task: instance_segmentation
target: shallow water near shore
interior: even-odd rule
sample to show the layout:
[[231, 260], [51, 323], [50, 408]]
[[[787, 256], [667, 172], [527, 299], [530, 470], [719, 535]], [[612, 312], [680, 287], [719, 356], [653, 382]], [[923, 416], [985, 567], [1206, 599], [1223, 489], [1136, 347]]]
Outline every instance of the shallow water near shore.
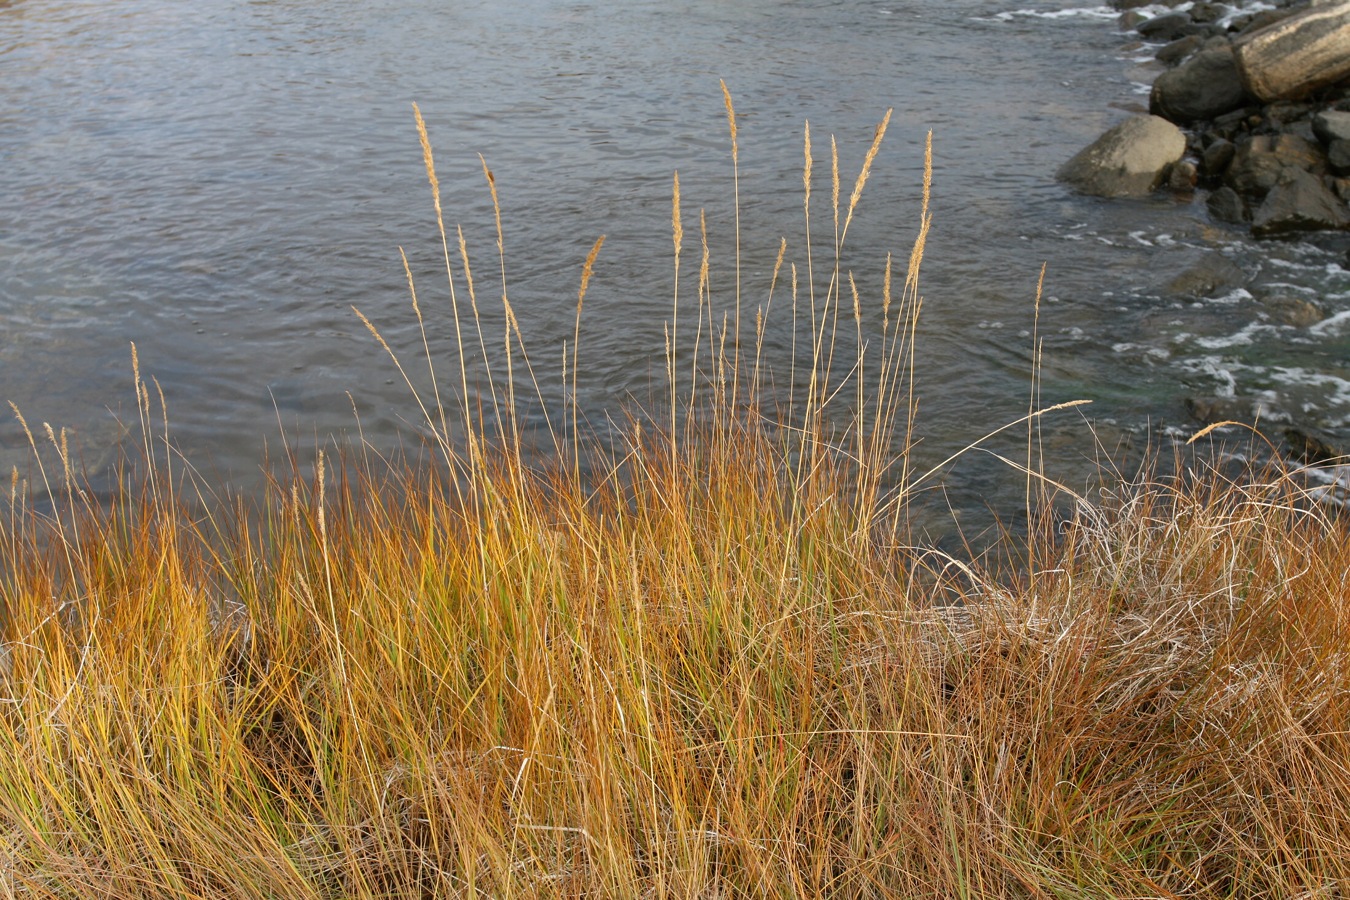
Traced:
[[[1111, 202], [1076, 196], [1053, 180], [1058, 165], [1145, 100], [1138, 90], [1152, 70], [1105, 6], [972, 0], [844, 3], [551, 3], [335, 2], [312, 8], [271, 0], [184, 5], [155, 0], [102, 3], [19, 0], [0, 6], [0, 318], [0, 391], [33, 421], [71, 428], [85, 468], [97, 480], [135, 419], [129, 344], [136, 341], [143, 370], [163, 385], [174, 439], [212, 484], [254, 491], [265, 453], [358, 433], [382, 448], [416, 435], [415, 406], [391, 365], [350, 309], [355, 304], [411, 357], [418, 347], [397, 247], [406, 248], [439, 346], [453, 336], [434, 219], [409, 104], [421, 105], [436, 152], [448, 223], [462, 223], [489, 321], [499, 308], [492, 209], [477, 154], [493, 169], [503, 205], [508, 290], [545, 385], [545, 402], [564, 402], [557, 364], [570, 337], [582, 262], [597, 236], [607, 234], [583, 316], [578, 398], [592, 416], [661, 394], [663, 333], [671, 298], [670, 190], [678, 169], [687, 223], [707, 208], [715, 303], [728, 303], [734, 285], [730, 153], [718, 78], [734, 93], [740, 125], [743, 285], [750, 308], [764, 300], [780, 235], [803, 266], [802, 121], [812, 122], [818, 199], [828, 196], [827, 135], [836, 135], [847, 185], [887, 107], [896, 113], [850, 234], [845, 263], [875, 308], [886, 252], [904, 260], [917, 228], [924, 135], [934, 133], [933, 230], [924, 262], [918, 370], [922, 461], [933, 462], [1027, 410], [1033, 364], [1033, 303], [1041, 263], [1048, 263], [1039, 327], [1044, 343], [1041, 402], [1094, 401], [1043, 421], [1048, 471], [1079, 487], [1095, 472], [1093, 437], [1110, 448], [1154, 434], [1187, 434], [1186, 397], [1236, 397], [1260, 407], [1264, 422], [1298, 421], [1341, 435], [1350, 433], [1350, 280], [1342, 235], [1268, 244], [1209, 221], [1201, 198]], [[948, 481], [947, 503], [973, 516], [1020, 505], [1023, 477], [976, 453]], [[1242, 269], [1244, 285], [1196, 298], [1168, 290], [1174, 276], [1218, 253]], [[15, 420], [0, 421], [0, 468], [28, 468], [28, 444]], [[1322, 319], [1287, 324], [1270, 311], [1281, 296], [1315, 301]], [[815, 210], [818, 241], [828, 232], [823, 198]], [[697, 270], [687, 236], [684, 272]]]

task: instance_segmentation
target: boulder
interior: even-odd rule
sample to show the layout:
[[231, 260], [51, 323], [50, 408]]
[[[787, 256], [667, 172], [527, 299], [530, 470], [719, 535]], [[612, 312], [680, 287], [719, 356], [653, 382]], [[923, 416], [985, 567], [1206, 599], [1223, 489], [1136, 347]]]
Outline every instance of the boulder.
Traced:
[[1199, 33], [1202, 29], [1185, 13], [1174, 12], [1162, 14], [1139, 23], [1136, 28], [1139, 34], [1149, 40], [1170, 42], [1185, 36]]
[[1309, 5], [1271, 25], [1244, 34], [1235, 45], [1235, 60], [1244, 86], [1251, 95], [1264, 102], [1280, 99], [1296, 99], [1306, 96], [1318, 88], [1333, 84], [1350, 75], [1350, 0]]
[[1261, 301], [1262, 305], [1273, 320], [1281, 324], [1297, 328], [1306, 328], [1324, 319], [1325, 315], [1322, 309], [1314, 302], [1301, 297], [1280, 295], [1266, 298]]
[[1350, 175], [1350, 140], [1339, 139], [1331, 142], [1327, 151], [1329, 169], [1335, 174], [1341, 176]]
[[1248, 220], [1249, 216], [1245, 202], [1239, 194], [1231, 188], [1226, 186], [1220, 188], [1209, 195], [1206, 201], [1207, 208], [1211, 216], [1216, 220], [1236, 224], [1243, 224]]
[[1150, 112], [1180, 124], [1210, 119], [1241, 107], [1246, 99], [1246, 92], [1238, 73], [1232, 47], [1221, 46], [1203, 49], [1176, 67], [1157, 76], [1150, 94]]
[[1198, 180], [1198, 171], [1196, 165], [1188, 159], [1182, 159], [1171, 167], [1167, 181], [1168, 188], [1175, 192], [1184, 194], [1193, 190]]
[[1167, 43], [1156, 51], [1155, 58], [1169, 67], [1178, 64], [1201, 48], [1205, 42], [1199, 34], [1192, 34]]
[[1203, 257], [1196, 263], [1167, 282], [1164, 288], [1165, 293], [1172, 295], [1199, 297], [1208, 297], [1244, 284], [1246, 280], [1246, 273], [1235, 263], [1226, 257], [1211, 253]]
[[1292, 425], [1284, 428], [1283, 433], [1290, 446], [1291, 456], [1307, 464], [1314, 464], [1332, 462], [1346, 462], [1350, 455], [1344, 448], [1338, 446], [1334, 440], [1309, 428]]
[[1222, 4], [1203, 0], [1194, 4], [1189, 11], [1190, 18], [1197, 23], [1208, 24], [1218, 22], [1229, 10]]
[[1224, 179], [1225, 183], [1241, 194], [1260, 199], [1275, 185], [1284, 169], [1298, 169], [1320, 174], [1325, 166], [1325, 154], [1315, 145], [1295, 134], [1256, 135], [1238, 146]]
[[1286, 168], [1280, 174], [1279, 178], [1253, 216], [1252, 233], [1259, 238], [1316, 230], [1343, 229], [1350, 226], [1350, 210], [1343, 201], [1327, 188], [1320, 177], [1300, 169]]
[[1212, 182], [1216, 182], [1222, 178], [1235, 157], [1236, 147], [1232, 142], [1218, 137], [1206, 147], [1201, 157], [1200, 172], [1205, 179]]
[[1190, 416], [1200, 423], [1210, 425], [1225, 422], [1251, 422], [1254, 418], [1253, 402], [1249, 399], [1232, 397], [1189, 397], [1184, 400], [1184, 404]]
[[1137, 116], [1116, 125], [1064, 164], [1057, 173], [1057, 178], [1084, 193], [1103, 197], [1142, 196], [1151, 192], [1165, 180], [1171, 166], [1183, 157], [1186, 147], [1186, 138], [1174, 124], [1156, 116]]
[[1350, 112], [1332, 109], [1320, 112], [1313, 118], [1313, 129], [1318, 139], [1328, 145], [1337, 140], [1350, 140]]

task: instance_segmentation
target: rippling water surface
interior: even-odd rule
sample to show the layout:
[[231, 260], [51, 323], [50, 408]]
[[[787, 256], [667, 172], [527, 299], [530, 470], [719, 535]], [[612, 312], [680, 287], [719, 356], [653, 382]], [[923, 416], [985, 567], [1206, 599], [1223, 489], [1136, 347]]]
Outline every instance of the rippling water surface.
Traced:
[[[608, 235], [585, 308], [579, 394], [595, 416], [659, 386], [671, 291], [670, 200], [672, 173], [679, 170], [687, 225], [706, 207], [719, 298], [732, 286], [730, 157], [719, 77], [732, 89], [740, 119], [745, 290], [752, 304], [762, 301], [780, 235], [802, 264], [802, 122], [811, 120], [822, 199], [828, 134], [836, 135], [849, 183], [886, 107], [896, 112], [851, 234], [845, 263], [875, 305], [886, 252], [904, 258], [916, 230], [925, 132], [935, 135], [934, 227], [923, 272], [921, 454], [934, 460], [1025, 411], [1030, 387], [1033, 298], [1045, 262], [1043, 401], [1094, 400], [1049, 422], [1046, 447], [1056, 474], [1079, 483], [1091, 468], [1092, 430], [1107, 444], [1186, 423], [1183, 398], [1226, 394], [1259, 402], [1269, 419], [1292, 418], [1344, 435], [1350, 427], [1350, 287], [1342, 237], [1266, 245], [1208, 221], [1202, 201], [1168, 198], [1110, 203], [1073, 195], [1052, 179], [1057, 166], [1146, 99], [1139, 90], [1156, 74], [1107, 8], [1026, 0], [519, 2], [176, 0], [0, 0], [0, 392], [32, 421], [71, 427], [86, 466], [97, 474], [134, 418], [129, 344], [164, 389], [176, 442], [218, 484], [255, 487], [264, 449], [357, 432], [383, 447], [414, 431], [415, 407], [392, 367], [350, 309], [355, 304], [410, 353], [417, 345], [398, 248], [406, 248], [437, 341], [451, 336], [437, 233], [410, 104], [420, 104], [435, 147], [448, 223], [462, 223], [493, 334], [498, 334], [495, 229], [478, 153], [494, 170], [503, 208], [509, 291], [553, 403], [563, 340], [570, 340], [581, 263], [597, 236]], [[956, 506], [998, 505], [1020, 496], [1021, 482], [997, 465], [969, 461], [949, 481]], [[1236, 262], [1249, 283], [1201, 299], [1168, 292], [1170, 278], [1215, 253]], [[1268, 311], [1275, 295], [1316, 300], [1327, 318], [1313, 325], [1285, 325]], [[16, 421], [0, 423], [0, 465], [27, 467], [28, 449]]]

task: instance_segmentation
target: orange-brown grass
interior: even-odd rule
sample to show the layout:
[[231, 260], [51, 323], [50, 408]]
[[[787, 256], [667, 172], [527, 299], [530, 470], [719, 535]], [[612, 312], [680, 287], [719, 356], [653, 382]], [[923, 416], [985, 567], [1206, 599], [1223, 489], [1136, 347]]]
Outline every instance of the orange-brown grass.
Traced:
[[[45, 492], [59, 499], [54, 512], [34, 507], [16, 475], [0, 541], [4, 642], [0, 665], [0, 897], [1333, 897], [1350, 885], [1350, 545], [1344, 520], [1307, 499], [1293, 474], [1275, 471], [1232, 482], [1213, 473], [1127, 484], [1030, 536], [1025, 571], [1014, 580], [909, 544], [907, 496], [928, 477], [911, 469], [906, 429], [916, 409], [910, 373], [926, 205], [901, 295], [865, 305], [838, 260], [873, 150], [840, 223], [838, 157], [832, 154], [835, 239], [818, 270], [786, 273], [809, 371], [786, 406], [759, 365], [765, 308], [745, 342], [736, 331], [748, 285], [725, 315], [714, 312], [704, 254], [694, 310], [677, 306], [666, 338], [672, 410], [635, 414], [617, 441], [587, 440], [572, 409], [553, 423], [553, 454], [529, 455], [512, 416], [517, 388], [539, 390], [508, 300], [500, 382], [474, 396], [465, 369], [489, 356], [473, 291], [445, 242], [447, 272], [473, 304], [451, 358], [459, 388], [421, 398], [435, 461], [391, 465], [357, 447], [347, 460], [317, 454], [312, 477], [281, 479], [259, 505], [189, 515], [153, 386], [136, 379], [144, 440], [140, 486], [102, 507], [83, 498], [62, 437], [39, 430], [32, 440]], [[683, 229], [677, 182], [673, 219], [678, 271]], [[860, 342], [882, 317], [880, 350]], [[563, 383], [585, 359], [572, 344]]]

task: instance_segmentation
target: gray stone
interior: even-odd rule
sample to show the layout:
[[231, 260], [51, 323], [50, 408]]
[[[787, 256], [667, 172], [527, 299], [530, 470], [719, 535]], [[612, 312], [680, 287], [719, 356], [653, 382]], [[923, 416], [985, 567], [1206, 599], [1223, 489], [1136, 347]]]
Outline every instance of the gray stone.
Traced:
[[1350, 455], [1345, 448], [1338, 446], [1336, 442], [1328, 436], [1306, 427], [1291, 425], [1282, 431], [1290, 446], [1290, 452], [1293, 457], [1308, 464], [1345, 461]]
[[1342, 229], [1350, 226], [1350, 208], [1327, 188], [1320, 177], [1299, 169], [1287, 168], [1280, 173], [1279, 178], [1253, 216], [1252, 233], [1258, 237], [1269, 237], [1308, 231]]
[[1327, 110], [1318, 113], [1313, 120], [1313, 129], [1318, 139], [1327, 144], [1337, 140], [1350, 140], [1350, 112], [1338, 110]]
[[1189, 15], [1194, 22], [1207, 24], [1215, 22], [1223, 16], [1228, 10], [1221, 4], [1210, 2], [1196, 2], [1189, 11]]
[[1246, 283], [1246, 273], [1227, 257], [1211, 253], [1203, 257], [1195, 264], [1167, 282], [1164, 288], [1165, 292], [1172, 295], [1199, 297], [1207, 297]]
[[1180, 193], [1186, 193], [1193, 190], [1198, 180], [1198, 172], [1194, 163], [1186, 159], [1182, 159], [1173, 165], [1170, 170], [1167, 181], [1170, 190]]
[[1329, 168], [1334, 174], [1343, 176], [1350, 175], [1350, 140], [1344, 139], [1339, 139], [1331, 142], [1327, 150], [1328, 164]]
[[1205, 178], [1216, 181], [1222, 177], [1233, 160], [1236, 150], [1235, 145], [1230, 141], [1221, 138], [1215, 140], [1205, 149], [1201, 159], [1201, 172]]
[[1231, 188], [1226, 186], [1220, 188], [1209, 195], [1205, 203], [1211, 216], [1218, 221], [1240, 224], [1245, 223], [1249, 217], [1246, 205], [1241, 196]]
[[1224, 46], [1200, 51], [1178, 66], [1159, 75], [1155, 81], [1150, 94], [1150, 112], [1181, 124], [1214, 118], [1242, 106], [1246, 100], [1246, 93], [1239, 75], [1231, 47]]
[[1190, 397], [1184, 401], [1188, 414], [1197, 421], [1203, 424], [1213, 424], [1232, 421], [1243, 422], [1251, 422], [1255, 416], [1252, 401], [1244, 398], [1224, 397]]
[[1065, 163], [1058, 171], [1057, 178], [1084, 193], [1106, 197], [1147, 195], [1161, 184], [1171, 166], [1183, 157], [1186, 145], [1185, 136], [1176, 126], [1156, 116], [1139, 116], [1127, 120], [1110, 129], [1094, 142]]
[[1199, 35], [1192, 34], [1175, 40], [1158, 49], [1155, 54], [1155, 58], [1169, 66], [1174, 66], [1178, 64], [1201, 48], [1205, 42]]
[[1318, 146], [1295, 135], [1279, 134], [1275, 135], [1259, 135], [1239, 144], [1224, 180], [1226, 184], [1242, 194], [1258, 199], [1265, 196], [1279, 178], [1282, 171], [1289, 168], [1319, 173], [1325, 166], [1325, 155]]
[[1172, 41], [1184, 36], [1198, 33], [1201, 29], [1187, 14], [1174, 12], [1157, 16], [1139, 23], [1135, 28], [1139, 33], [1150, 40], [1165, 41]]

